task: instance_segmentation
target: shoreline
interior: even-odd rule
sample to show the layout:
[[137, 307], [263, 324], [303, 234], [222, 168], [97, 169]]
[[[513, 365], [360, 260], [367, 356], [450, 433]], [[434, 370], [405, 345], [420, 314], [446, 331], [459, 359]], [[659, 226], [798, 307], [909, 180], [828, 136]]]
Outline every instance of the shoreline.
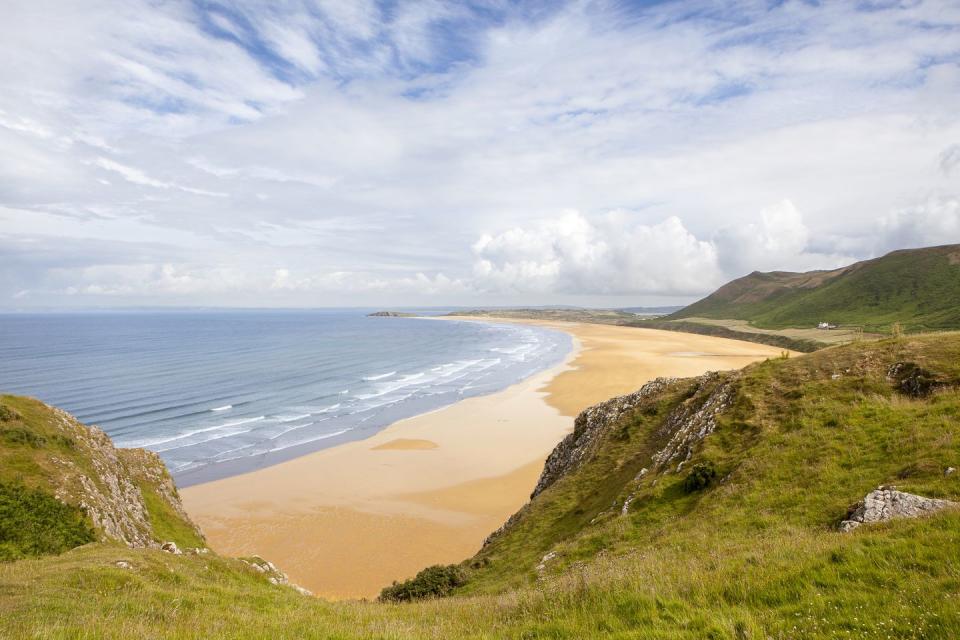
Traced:
[[697, 375], [707, 370], [737, 368], [755, 360], [780, 355], [780, 349], [726, 339], [637, 328], [489, 318], [449, 317], [451, 321], [527, 323], [568, 333], [575, 343], [563, 362], [495, 393], [476, 396], [394, 423], [370, 437], [329, 448], [251, 472], [185, 488], [181, 492], [186, 509], [203, 530], [214, 550], [230, 556], [260, 555], [279, 565], [296, 582], [327, 599], [375, 597], [381, 588], [433, 564], [460, 562], [476, 552], [486, 537], [526, 502], [550, 452], [572, 428], [574, 416], [589, 405], [634, 390], [653, 377]]
[[[384, 429], [403, 420], [437, 411], [467, 399], [497, 393], [529, 377], [551, 369], [566, 361], [574, 345], [569, 341], [570, 333], [538, 327], [546, 334], [561, 333], [560, 339], [547, 337], [550, 346], [548, 352], [537, 355], [533, 372], [518, 372], [516, 362], [499, 373], [501, 377], [492, 383], [488, 381], [456, 392], [448, 391], [437, 394], [420, 394], [412, 398], [405, 398], [380, 409], [376, 415], [364, 417], [341, 425], [343, 429], [331, 434], [321, 435], [309, 441], [250, 455], [244, 455], [172, 472], [177, 485], [182, 488], [198, 485], [249, 473], [292, 460], [323, 450], [338, 447], [351, 442], [366, 440]], [[430, 320], [436, 318], [426, 317], [402, 316], [409, 320]]]

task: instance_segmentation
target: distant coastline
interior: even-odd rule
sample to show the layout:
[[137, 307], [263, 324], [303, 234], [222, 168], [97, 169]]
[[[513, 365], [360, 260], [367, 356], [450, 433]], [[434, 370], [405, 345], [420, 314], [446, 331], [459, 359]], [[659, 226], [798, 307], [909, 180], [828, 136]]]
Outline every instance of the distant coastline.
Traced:
[[545, 330], [427, 323], [417, 319], [365, 317], [369, 310], [241, 311], [11, 316], [0, 317], [0, 390], [32, 396], [76, 414], [81, 421], [102, 427], [121, 447], [144, 447], [160, 454], [181, 487], [252, 470], [352, 440], [363, 439], [398, 420], [434, 410], [468, 397], [495, 392], [562, 360], [571, 347], [567, 334]]

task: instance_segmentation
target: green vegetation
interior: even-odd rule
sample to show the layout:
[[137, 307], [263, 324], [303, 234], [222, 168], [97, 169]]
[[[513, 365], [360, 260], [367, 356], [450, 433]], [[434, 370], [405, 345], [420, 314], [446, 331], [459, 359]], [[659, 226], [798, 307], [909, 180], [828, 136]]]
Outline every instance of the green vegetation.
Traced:
[[684, 481], [682, 486], [687, 493], [692, 493], [703, 490], [711, 486], [716, 479], [717, 475], [716, 469], [712, 462], [707, 461], [694, 464]]
[[[26, 519], [26, 507], [41, 509], [46, 518], [64, 518], [66, 530], [76, 514], [90, 527], [96, 528], [90, 513], [84, 513], [72, 506], [70, 514], [49, 509], [53, 503], [60, 506], [86, 504], [103, 512], [101, 520], [114, 520], [128, 508], [122, 485], [139, 490], [147, 522], [129, 524], [124, 528], [129, 532], [134, 528], [159, 542], [172, 541], [185, 548], [206, 546], [196, 529], [175, 506], [175, 491], [167, 470], [155, 455], [141, 450], [116, 449], [104, 434], [90, 430], [66, 414], [53, 409], [34, 399], [6, 395], [0, 397], [0, 484], [6, 487], [22, 486], [35, 492], [15, 493], [21, 499], [30, 494], [32, 502], [25, 503], [15, 512]], [[43, 549], [62, 551], [75, 545], [51, 545], [44, 543]], [[63, 540], [74, 540], [71, 536], [61, 531]], [[48, 496], [52, 504], [43, 503], [41, 495]], [[77, 545], [90, 541], [85, 537]], [[40, 521], [27, 518], [24, 522]], [[172, 492], [174, 500], [167, 498]]]
[[891, 332], [891, 327], [898, 323], [911, 332], [960, 328], [960, 244], [920, 249], [896, 251], [885, 256], [832, 271], [801, 273], [776, 272], [764, 273], [755, 272], [725, 285], [706, 298], [668, 317], [672, 320], [695, 317], [748, 320], [753, 325], [760, 328], [813, 327], [821, 322], [862, 327], [866, 331]]
[[64, 504], [46, 492], [26, 488], [21, 484], [0, 483], [0, 561], [8, 561], [30, 556], [36, 556], [59, 553], [95, 540], [95, 536], [82, 511], [76, 507]]
[[169, 502], [161, 497], [154, 488], [147, 483], [142, 482], [138, 483], [147, 513], [150, 525], [153, 530], [155, 539], [159, 541], [173, 541], [181, 548], [201, 548], [206, 546], [205, 542], [192, 525], [184, 520], [172, 507]]
[[402, 602], [450, 595], [455, 588], [462, 586], [465, 582], [464, 572], [458, 565], [435, 565], [419, 571], [416, 576], [401, 583], [395, 582], [390, 586], [383, 589], [379, 598], [382, 602]]
[[641, 319], [631, 321], [628, 325], [646, 328], [697, 334], [758, 343], [809, 353], [828, 346], [827, 343], [809, 338], [799, 338], [777, 333], [761, 333], [753, 331], [738, 330], [719, 325], [686, 320], [672, 320], [663, 318], [645, 320]]
[[800, 338], [773, 332], [762, 333], [755, 331], [746, 331], [704, 322], [669, 320], [665, 317], [643, 317], [621, 310], [590, 309], [578, 308], [548, 309], [517, 309], [463, 310], [448, 315], [461, 316], [484, 317], [549, 321], [573, 322], [627, 326], [684, 332], [740, 340], [781, 347], [802, 352], [811, 352], [829, 345], [825, 342], [807, 337]]
[[[211, 555], [179, 556], [106, 544], [89, 544], [57, 556], [0, 563], [0, 634], [5, 637], [92, 638], [160, 637], [183, 638], [663, 638], [960, 638], [960, 510], [949, 510], [924, 518], [862, 526], [850, 534], [836, 531], [850, 506], [881, 483], [930, 497], [960, 500], [960, 472], [946, 474], [948, 467], [960, 468], [960, 333], [941, 333], [831, 347], [802, 357], [776, 358], [698, 382], [682, 379], [647, 397], [601, 431], [582, 464], [543, 491], [482, 551], [459, 566], [457, 576], [466, 580], [447, 597], [400, 603], [322, 602], [273, 584], [241, 562]], [[669, 441], [668, 421], [680, 408], [695, 410], [722, 389], [729, 390], [711, 433], [699, 443], [678, 473], [676, 462], [659, 471], [650, 458]], [[404, 599], [451, 586], [452, 569], [434, 567], [407, 583]]]

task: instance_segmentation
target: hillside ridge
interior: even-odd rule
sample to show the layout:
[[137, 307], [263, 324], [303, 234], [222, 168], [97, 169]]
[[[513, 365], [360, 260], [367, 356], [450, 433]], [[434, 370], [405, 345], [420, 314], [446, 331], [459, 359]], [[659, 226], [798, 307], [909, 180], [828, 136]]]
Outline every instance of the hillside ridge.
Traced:
[[934, 247], [896, 250], [885, 255], [832, 270], [804, 272], [754, 272], [725, 284], [708, 296], [668, 316], [668, 321], [704, 318], [719, 320], [745, 320], [755, 327], [769, 329], [816, 327], [820, 323], [856, 326], [868, 331], [888, 332], [895, 322], [911, 331], [960, 329], [960, 245], [943, 245]]

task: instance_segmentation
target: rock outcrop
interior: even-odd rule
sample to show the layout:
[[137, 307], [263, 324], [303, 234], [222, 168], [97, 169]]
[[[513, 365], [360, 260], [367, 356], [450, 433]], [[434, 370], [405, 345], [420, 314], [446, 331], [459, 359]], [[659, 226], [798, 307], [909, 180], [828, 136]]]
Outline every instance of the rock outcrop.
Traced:
[[[730, 405], [735, 377], [715, 372], [709, 372], [695, 379], [691, 400], [680, 404], [666, 418], [658, 430], [658, 436], [667, 440], [666, 445], [652, 456], [652, 467], [661, 472], [669, 465], [682, 457], [677, 470], [691, 457], [695, 446], [716, 428], [716, 417]], [[638, 391], [591, 406], [577, 416], [574, 429], [551, 453], [545, 463], [544, 469], [530, 499], [535, 497], [563, 476], [577, 469], [595, 450], [600, 434], [618, 422], [621, 417], [637, 408], [645, 399], [660, 395], [678, 380], [674, 378], [657, 378], [641, 387]], [[705, 398], [701, 398], [702, 392], [713, 388]]]
[[[115, 540], [132, 547], [160, 548], [162, 541], [155, 537], [143, 491], [151, 491], [202, 539], [202, 535], [185, 513], [173, 482], [163, 462], [155, 453], [140, 449], [116, 449], [108, 435], [98, 428], [87, 426], [65, 411], [33, 401], [42, 411], [47, 441], [53, 438], [64, 446], [44, 448], [45, 480], [54, 496], [61, 502], [78, 505], [89, 517], [101, 540]], [[31, 430], [31, 425], [21, 420], [24, 430]]]
[[[679, 471], [691, 457], [697, 444], [715, 430], [717, 416], [730, 406], [733, 397], [736, 374], [709, 372], [694, 379], [687, 398], [673, 409], [662, 422], [656, 434], [666, 444], [651, 456], [650, 468], [643, 468], [637, 476], [637, 482], [651, 471], [662, 473]], [[575, 420], [573, 432], [567, 435], [548, 456], [537, 484], [530, 497], [532, 500], [563, 477], [573, 472], [592, 457], [598, 448], [604, 433], [618, 424], [622, 417], [653, 401], [680, 384], [689, 384], [689, 380], [681, 380], [674, 378], [656, 378], [630, 394], [616, 397], [585, 409]], [[513, 526], [523, 515], [525, 507], [514, 514], [484, 541], [485, 547]], [[620, 509], [621, 514], [626, 514], [635, 496], [631, 492]], [[671, 466], [679, 460], [675, 470]]]
[[312, 596], [312, 592], [294, 583], [290, 582], [286, 574], [278, 568], [271, 562], [266, 560], [259, 556], [253, 556], [239, 559], [259, 573], [264, 574], [269, 582], [276, 585], [287, 586], [295, 590], [303, 595]]
[[700, 402], [695, 401], [682, 403], [672, 411], [658, 431], [658, 435], [669, 439], [664, 447], [652, 455], [652, 462], [657, 471], [663, 471], [674, 462], [682, 457], [675, 471], [680, 471], [685, 463], [692, 457], [695, 446], [716, 429], [716, 417], [730, 406], [733, 395], [735, 376], [728, 376], [715, 372], [709, 372], [697, 378], [693, 398], [697, 398], [702, 392], [712, 388], [708, 395]]
[[863, 524], [882, 522], [899, 518], [914, 518], [930, 514], [947, 508], [960, 506], [960, 503], [939, 499], [929, 498], [896, 490], [893, 486], [881, 486], [866, 495], [864, 499], [852, 508], [846, 519], [841, 522], [839, 528], [843, 532], [852, 531]]
[[604, 430], [615, 423], [625, 414], [635, 409], [645, 398], [660, 394], [677, 380], [673, 378], [658, 378], [647, 383], [634, 393], [616, 397], [588, 408], [581, 412], [575, 420], [573, 432], [567, 435], [555, 448], [548, 457], [538, 482], [530, 497], [534, 498], [562, 477], [578, 468], [596, 448], [598, 437]]
[[898, 362], [889, 367], [887, 374], [888, 379], [894, 383], [896, 389], [906, 395], [916, 398], [923, 398], [938, 389], [949, 385], [934, 373], [912, 362]]

